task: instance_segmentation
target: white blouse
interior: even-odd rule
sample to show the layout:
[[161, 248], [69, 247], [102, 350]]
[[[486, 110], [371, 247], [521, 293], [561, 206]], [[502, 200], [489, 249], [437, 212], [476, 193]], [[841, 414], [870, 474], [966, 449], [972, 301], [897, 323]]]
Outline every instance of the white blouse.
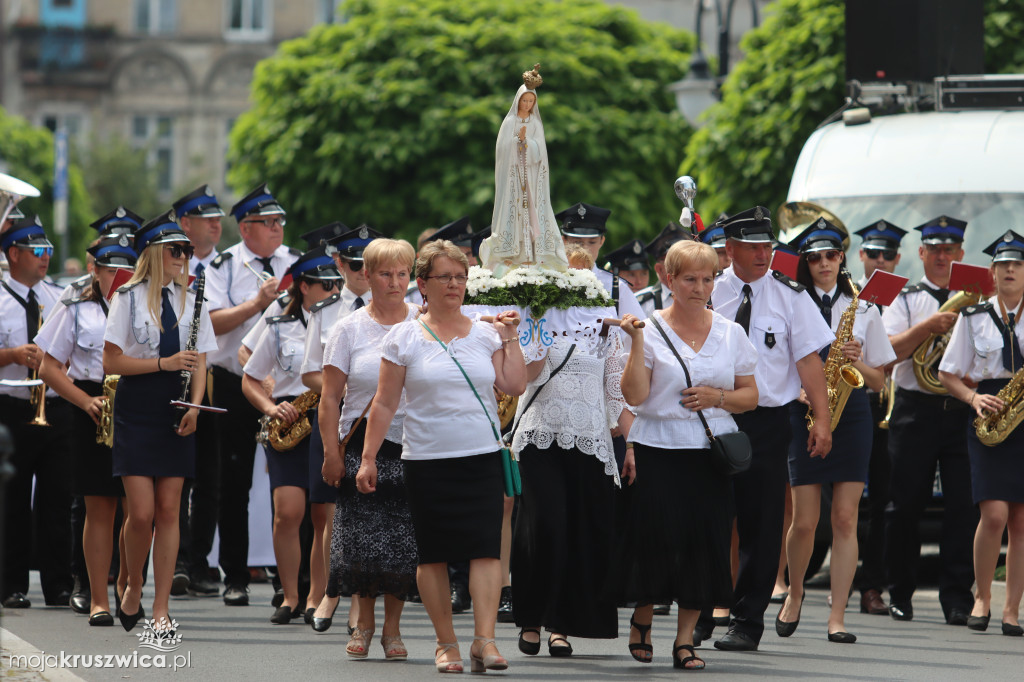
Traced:
[[[404, 429], [402, 458], [413, 460], [443, 459], [483, 454], [498, 450], [501, 446], [493, 434], [491, 422], [498, 427], [497, 405], [493, 390], [495, 374], [491, 356], [503, 346], [499, 334], [490, 323], [474, 322], [469, 335], [450, 341], [447, 353], [415, 319], [398, 324], [385, 337], [382, 344], [383, 359], [406, 368], [405, 387], [407, 405]], [[462, 373], [449, 354], [458, 359], [487, 408], [486, 415]]]
[[57, 307], [52, 315], [45, 322], [34, 340], [35, 344], [61, 363], [68, 365], [67, 375], [70, 379], [102, 382], [104, 378], [102, 358], [107, 317], [99, 302], [93, 300], [83, 301], [75, 299]]
[[[594, 456], [604, 464], [605, 473], [619, 481], [610, 432], [616, 425], [623, 409], [629, 409], [621, 394], [620, 381], [625, 362], [624, 350], [619, 334], [611, 333], [600, 347], [588, 352], [585, 345], [577, 345], [565, 366], [549, 381], [552, 371], [562, 364], [572, 343], [569, 337], [557, 336], [546, 357], [541, 372], [528, 386], [520, 399], [516, 415], [516, 430], [511, 449], [518, 454], [529, 443], [544, 451], [553, 445], [566, 450], [576, 448], [585, 454]], [[542, 385], [542, 390], [525, 413], [526, 405]]]
[[[682, 393], [687, 387], [686, 377], [676, 358], [657, 329], [652, 323], [644, 327], [644, 366], [652, 370], [650, 393], [645, 401], [637, 407], [637, 416], [630, 431], [629, 440], [653, 447], [668, 449], [704, 449], [711, 447], [697, 412], [681, 406]], [[655, 314], [676, 350], [686, 363], [694, 386], [706, 386], [733, 391], [735, 377], [754, 375], [759, 355], [740, 325], [713, 311], [711, 330], [700, 350], [696, 352], [674, 332], [659, 311]], [[701, 410], [715, 436], [731, 433], [738, 429], [730, 413], [718, 406]]]
[[[1005, 339], [987, 310], [969, 315], [962, 314], [958, 317], [938, 370], [977, 382], [982, 380], [1010, 378], [1013, 374], [1003, 366], [1003, 348]], [[1024, 324], [1016, 324], [1015, 331], [1019, 344], [1024, 348]], [[990, 300], [998, 315], [998, 300], [994, 297]]]
[[[270, 375], [275, 382], [272, 394], [273, 400], [300, 395], [307, 390], [301, 380], [300, 370], [305, 336], [305, 326], [299, 317], [274, 322], [269, 321], [263, 333], [258, 340], [249, 359], [243, 369], [245, 374], [261, 382]], [[300, 308], [299, 315], [305, 316], [307, 313]]]
[[[383, 342], [385, 337], [396, 325], [383, 325], [374, 320], [368, 313], [365, 307], [343, 318], [332, 327], [324, 354], [324, 365], [329, 365], [337, 368], [346, 375], [346, 391], [339, 422], [339, 441], [345, 437], [377, 391], [380, 372]], [[385, 438], [394, 443], [401, 443], [406, 409], [404, 390], [399, 405]], [[413, 320], [419, 309], [410, 303], [405, 321]]]
[[[150, 284], [147, 279], [128, 289], [120, 288], [111, 301], [104, 340], [121, 348], [124, 354], [134, 358], [153, 359], [159, 357], [160, 332], [159, 320], [152, 317], [147, 305], [147, 294]], [[175, 312], [180, 315], [177, 327], [181, 350], [186, 349], [194, 310], [195, 292], [173, 283], [167, 286], [172, 291], [170, 299]], [[196, 350], [201, 353], [209, 353], [217, 350], [217, 343], [210, 318], [208, 305], [204, 304], [201, 310]], [[186, 300], [182, 311], [181, 302], [183, 295]]]
[[[337, 300], [333, 303], [319, 308], [311, 313], [307, 330], [302, 367], [303, 374], [321, 371], [324, 364], [326, 346], [334, 326], [338, 320], [347, 317], [357, 310], [355, 306], [357, 295], [348, 288], [343, 286]], [[372, 292], [368, 290], [362, 297], [364, 306], [372, 300]]]

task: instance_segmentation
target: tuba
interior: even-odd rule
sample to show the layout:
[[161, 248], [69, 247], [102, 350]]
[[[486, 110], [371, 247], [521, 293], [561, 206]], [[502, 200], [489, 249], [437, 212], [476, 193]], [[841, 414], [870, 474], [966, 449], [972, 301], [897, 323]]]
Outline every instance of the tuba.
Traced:
[[11, 211], [23, 198], [40, 196], [40, 191], [33, 186], [23, 181], [6, 174], [0, 173], [0, 227], [1, 229]]
[[[938, 365], [944, 353], [953, 329], [943, 334], [932, 333], [916, 348], [911, 357], [915, 376], [920, 387], [924, 391], [935, 394], [944, 395], [948, 393], [947, 389], [940, 383], [938, 376]], [[938, 308], [940, 313], [949, 312], [958, 313], [962, 308], [977, 304], [982, 300], [983, 296], [980, 292], [959, 291]]]
[[263, 416], [260, 420], [260, 430], [256, 439], [265, 446], [269, 445], [279, 452], [293, 449], [304, 438], [309, 435], [313, 427], [309, 417], [309, 411], [317, 407], [320, 399], [320, 394], [311, 390], [307, 390], [296, 398], [292, 404], [301, 416], [290, 424], [286, 424], [280, 419]]
[[983, 415], [976, 418], [974, 423], [977, 437], [984, 445], [993, 446], [1003, 442], [1021, 422], [1024, 418], [1024, 368], [1015, 372], [1009, 383], [998, 392], [997, 397], [1004, 402], [1003, 408], [996, 412], [984, 411]]
[[[824, 369], [825, 373], [828, 402], [831, 421], [831, 430], [834, 431], [840, 419], [851, 392], [864, 386], [864, 379], [860, 371], [852, 366], [852, 362], [842, 355], [842, 346], [853, 338], [853, 327], [859, 302], [857, 286], [852, 282], [852, 277], [847, 271], [846, 275], [853, 291], [853, 297], [851, 303], [843, 313], [836, 332], [836, 338], [830, 346]], [[814, 425], [814, 413], [809, 409], [806, 418], [809, 431]]]
[[104, 401], [97, 427], [96, 440], [97, 444], [105, 445], [112, 448], [113, 442], [113, 431], [114, 425], [113, 418], [114, 402], [117, 386], [120, 379], [120, 375], [107, 375], [104, 380], [102, 386], [102, 395]]
[[780, 237], [785, 236], [787, 241], [798, 234], [805, 228], [820, 217], [824, 218], [835, 225], [843, 235], [842, 247], [844, 252], [848, 251], [850, 242], [849, 233], [842, 220], [829, 210], [817, 204], [810, 202], [790, 202], [781, 206], [776, 213], [776, 221], [780, 228]]

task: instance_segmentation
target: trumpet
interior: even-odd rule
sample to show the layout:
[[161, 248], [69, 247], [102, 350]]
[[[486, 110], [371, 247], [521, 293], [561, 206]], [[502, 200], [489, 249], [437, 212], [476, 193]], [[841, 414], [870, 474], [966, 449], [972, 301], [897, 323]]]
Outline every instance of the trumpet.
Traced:
[[880, 405], [884, 405], [886, 408], [885, 416], [878, 424], [879, 429], [888, 430], [890, 421], [894, 406], [896, 387], [895, 383], [891, 375], [886, 378], [883, 390], [879, 395]]
[[[38, 426], [50, 426], [50, 423], [46, 420], [45, 409], [45, 393], [47, 389], [45, 383], [41, 383], [31, 388], [31, 397], [30, 402], [36, 409], [35, 415], [28, 424]], [[39, 323], [37, 329], [37, 334], [42, 325], [42, 313], [43, 307], [39, 305]], [[31, 380], [38, 380], [38, 368], [32, 370], [31, 375]]]
[[252, 266], [251, 261], [246, 261], [244, 264], [246, 268], [250, 270], [257, 278], [261, 284], [264, 283], [273, 277], [270, 273], [256, 269]]

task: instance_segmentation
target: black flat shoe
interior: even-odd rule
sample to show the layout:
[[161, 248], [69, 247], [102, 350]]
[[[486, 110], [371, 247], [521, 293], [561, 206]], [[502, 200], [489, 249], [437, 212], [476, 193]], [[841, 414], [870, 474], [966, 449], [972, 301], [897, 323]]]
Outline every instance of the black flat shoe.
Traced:
[[[573, 651], [572, 646], [564, 636], [560, 635], [553, 635], [549, 637], [547, 645], [548, 647], [549, 655], [553, 657], [568, 657], [572, 655]], [[558, 642], [564, 642], [564, 644], [554, 645]]]
[[[776, 618], [775, 623], [776, 631], [779, 637], [788, 637], [795, 633], [800, 621], [800, 611], [798, 611], [798, 616], [795, 622], [786, 622], [781, 620], [780, 616], [785, 605], [784, 604]], [[802, 611], [802, 607], [803, 597], [801, 600], [800, 610]]]
[[319, 633], [326, 632], [331, 626], [333, 622], [333, 617], [338, 605], [340, 598], [335, 604], [330, 616], [325, 618], [321, 618], [314, 616], [311, 617], [311, 626], [314, 631]]
[[286, 605], [282, 605], [277, 607], [274, 613], [270, 618], [270, 622], [274, 624], [284, 625], [289, 624], [293, 616], [293, 609]]
[[307, 625], [312, 623], [313, 615], [315, 612], [315, 608], [307, 608], [304, 613], [303, 616], [304, 621]]
[[987, 630], [990, 621], [991, 613], [990, 610], [986, 616], [977, 616], [969, 615], [966, 621], [966, 625], [968, 629], [982, 632]]
[[142, 617], [146, 616], [144, 609], [141, 605], [135, 614], [126, 614], [124, 610], [119, 610], [118, 617], [121, 624], [125, 631], [131, 631]]
[[[537, 655], [540, 650], [540, 628], [529, 628], [523, 627], [520, 631], [518, 639], [518, 647], [521, 652], [527, 655]], [[530, 642], [524, 638], [524, 634], [528, 632], [536, 633], [538, 636], [538, 642]]]
[[[647, 641], [651, 630], [652, 624], [637, 624], [631, 615], [630, 622], [630, 627], [636, 629], [640, 635], [640, 641], [636, 643], [629, 643], [628, 648], [631, 655], [634, 659], [642, 663], [651, 663], [653, 659], [653, 647], [651, 643]], [[639, 655], [640, 652], [645, 652], [651, 655], [645, 658]]]
[[[672, 652], [673, 660], [673, 668], [687, 670], [701, 670], [705, 668], [705, 661], [696, 655], [693, 645], [683, 644], [674, 647]], [[681, 659], [675, 655], [680, 651], [688, 651], [691, 655]], [[686, 666], [690, 662], [696, 662], [700, 665]]]
[[90, 626], [113, 626], [114, 622], [114, 617], [107, 611], [100, 611], [89, 616], [88, 622]]
[[788, 592], [784, 592], [777, 594], [773, 594], [770, 599], [770, 603], [775, 604], [784, 604], [785, 601], [788, 595]]
[[841, 632], [828, 633], [828, 642], [850, 644], [855, 643], [857, 639], [856, 636], [848, 632], [840, 631]]
[[1002, 624], [1002, 634], [1006, 636], [1020, 637], [1024, 635], [1024, 629], [1019, 625], [1014, 625], [1004, 621]]
[[275, 591], [275, 592], [271, 600], [271, 605], [276, 608], [282, 606], [284, 598], [284, 593], [283, 589], [279, 589]]

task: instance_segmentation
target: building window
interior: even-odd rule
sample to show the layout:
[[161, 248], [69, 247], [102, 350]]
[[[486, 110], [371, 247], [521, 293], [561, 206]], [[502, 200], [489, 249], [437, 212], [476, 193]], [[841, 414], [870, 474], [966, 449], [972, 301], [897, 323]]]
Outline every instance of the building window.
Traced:
[[83, 142], [84, 130], [84, 123], [83, 116], [79, 114], [65, 113], [47, 113], [42, 115], [41, 120], [42, 126], [55, 133], [58, 129], [63, 128], [67, 133], [69, 142], [73, 145], [79, 144]]
[[340, 8], [342, 0], [317, 0], [317, 14], [316, 19], [317, 23], [341, 23], [341, 19]]
[[176, 30], [177, 10], [177, 0], [134, 0], [135, 12], [135, 26], [137, 31], [150, 34], [161, 34], [172, 33]]
[[249, 39], [257, 39], [269, 37], [270, 33], [271, 0], [229, 0], [227, 4], [227, 35], [232, 38]]
[[159, 191], [164, 193], [169, 192], [173, 189], [173, 168], [174, 141], [173, 118], [165, 116], [135, 116], [132, 120], [132, 140], [135, 148], [146, 149], [150, 168], [156, 175], [157, 187]]

